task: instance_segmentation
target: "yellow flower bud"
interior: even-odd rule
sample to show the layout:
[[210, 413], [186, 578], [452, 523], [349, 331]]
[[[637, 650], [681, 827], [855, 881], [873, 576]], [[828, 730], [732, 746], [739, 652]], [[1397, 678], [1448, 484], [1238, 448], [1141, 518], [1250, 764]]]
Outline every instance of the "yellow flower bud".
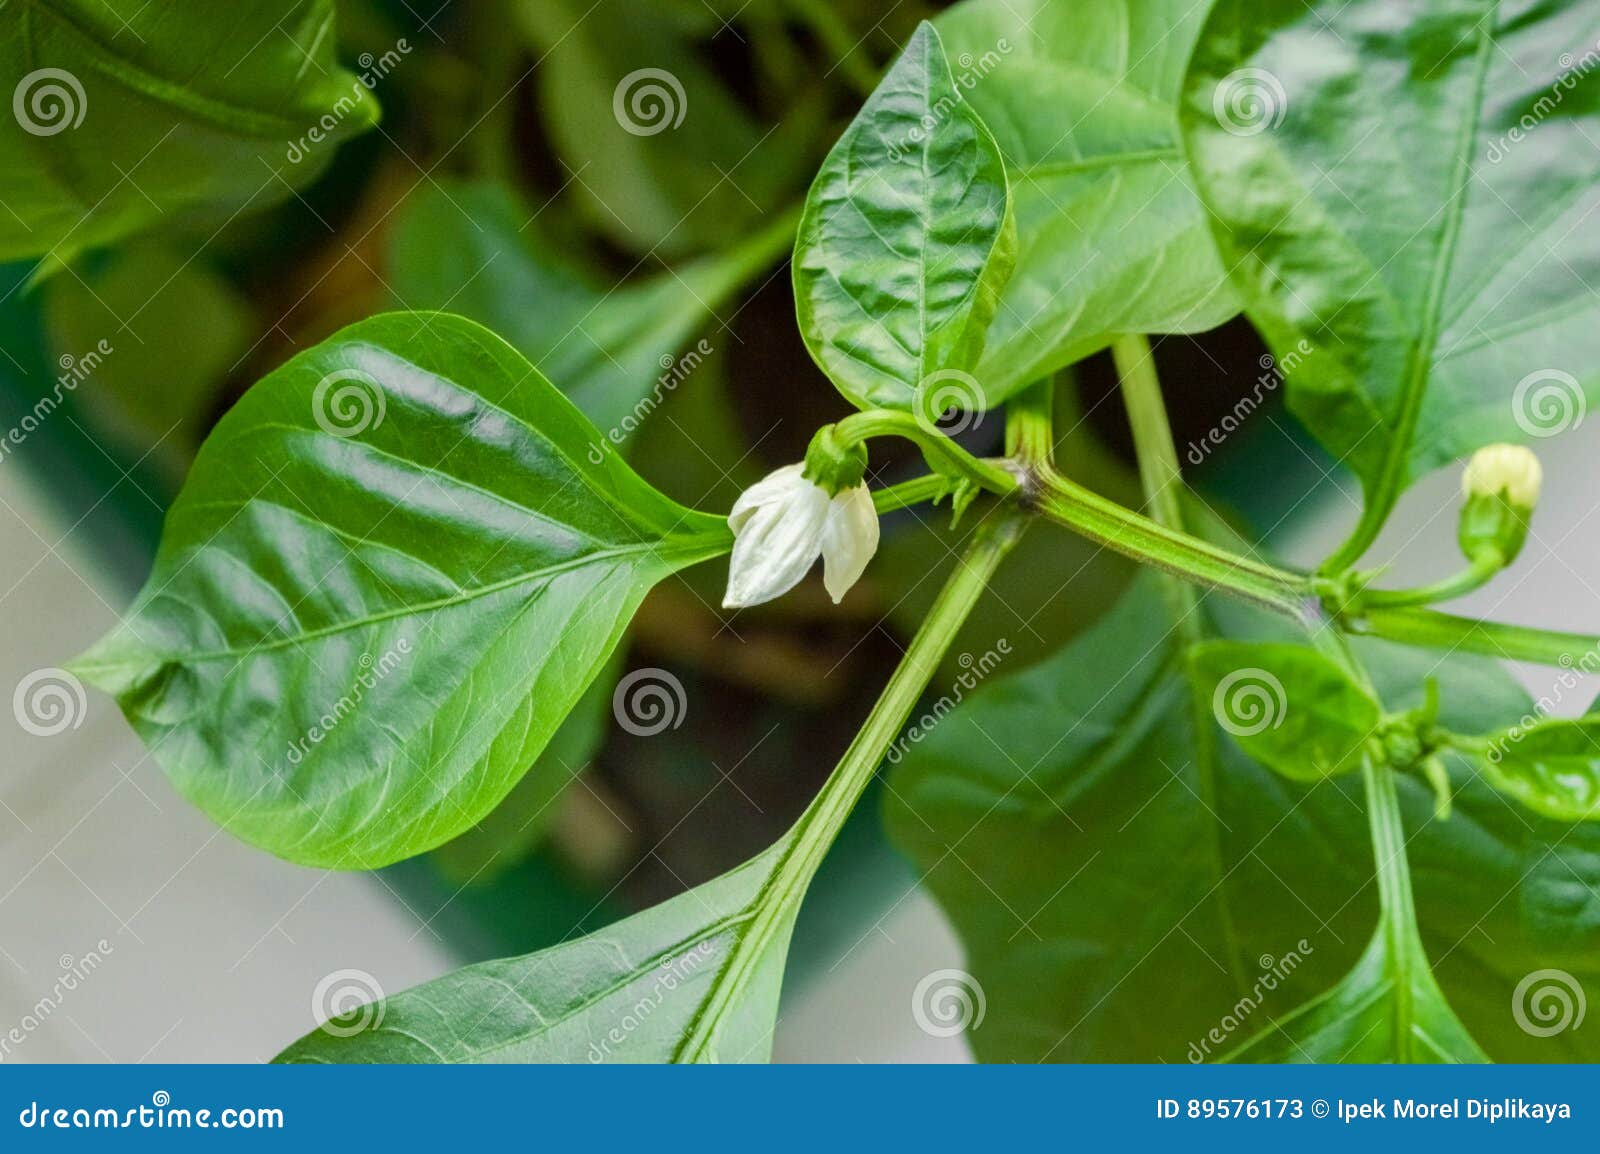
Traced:
[[1467, 497], [1503, 495], [1508, 503], [1529, 511], [1538, 503], [1542, 482], [1542, 468], [1536, 455], [1526, 447], [1509, 444], [1493, 444], [1480, 449], [1474, 454], [1462, 475], [1463, 494]]

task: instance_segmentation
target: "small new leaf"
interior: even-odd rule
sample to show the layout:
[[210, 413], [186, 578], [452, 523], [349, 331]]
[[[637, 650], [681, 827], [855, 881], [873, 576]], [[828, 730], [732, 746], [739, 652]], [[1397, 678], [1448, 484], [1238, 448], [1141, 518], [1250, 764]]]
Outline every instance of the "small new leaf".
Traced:
[[1600, 715], [1593, 714], [1576, 719], [1550, 719], [1525, 727], [1512, 726], [1470, 743], [1474, 763], [1484, 779], [1494, 788], [1540, 814], [1565, 822], [1600, 819]]
[[795, 247], [793, 276], [799, 326], [813, 357], [843, 395], [861, 408], [886, 407], [918, 411], [935, 418], [945, 409], [980, 410], [986, 406], [982, 387], [970, 374], [983, 350], [986, 332], [1015, 259], [1016, 238], [1005, 165], [988, 129], [955, 84], [937, 32], [925, 22], [827, 157], [807, 197]]

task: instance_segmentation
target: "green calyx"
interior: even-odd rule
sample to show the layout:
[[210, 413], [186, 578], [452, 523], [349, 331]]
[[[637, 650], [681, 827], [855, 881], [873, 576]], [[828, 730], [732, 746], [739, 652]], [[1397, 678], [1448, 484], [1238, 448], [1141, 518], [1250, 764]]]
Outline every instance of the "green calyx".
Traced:
[[1501, 567], [1510, 564], [1516, 557], [1526, 541], [1532, 509], [1512, 502], [1504, 491], [1490, 493], [1474, 493], [1467, 496], [1462, 506], [1458, 527], [1458, 542], [1467, 560], [1475, 562], [1491, 549], [1498, 552]]
[[808, 446], [804, 461], [803, 476], [825, 490], [831, 496], [863, 484], [868, 461], [867, 449], [863, 442], [847, 443], [839, 436], [837, 425], [830, 424], [819, 429]]

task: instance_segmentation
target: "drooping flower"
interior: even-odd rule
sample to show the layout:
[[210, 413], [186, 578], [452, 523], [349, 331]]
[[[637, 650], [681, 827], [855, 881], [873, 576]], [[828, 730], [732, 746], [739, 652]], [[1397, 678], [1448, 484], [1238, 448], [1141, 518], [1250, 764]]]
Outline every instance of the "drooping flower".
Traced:
[[729, 579], [723, 607], [732, 609], [750, 607], [776, 598], [800, 583], [820, 554], [823, 560], [825, 587], [836, 604], [855, 583], [878, 548], [879, 524], [871, 495], [865, 484], [850, 485], [833, 494], [805, 475], [805, 465], [796, 463], [774, 471], [741, 494], [727, 519], [736, 538], [730, 561]]

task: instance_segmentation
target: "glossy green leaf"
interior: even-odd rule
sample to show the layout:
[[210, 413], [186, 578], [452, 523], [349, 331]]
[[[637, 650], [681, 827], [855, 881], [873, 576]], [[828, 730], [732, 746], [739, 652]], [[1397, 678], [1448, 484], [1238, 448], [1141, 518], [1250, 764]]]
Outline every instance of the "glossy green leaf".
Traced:
[[1284, 1017], [1224, 1057], [1224, 1061], [1263, 1063], [1477, 1063], [1489, 1061], [1452, 1011], [1431, 972], [1420, 943], [1410, 933], [1391, 934], [1387, 926], [1381, 926], [1353, 970], [1332, 989]]
[[50, 253], [56, 261], [147, 227], [200, 217], [219, 223], [241, 212], [278, 201], [319, 174], [340, 142], [377, 122], [378, 102], [366, 84], [337, 66], [333, 0], [252, 0], [175, 8], [136, 0], [15, 0], [5, 15], [7, 28], [0, 54], [0, 87], [12, 96], [12, 115], [0, 118], [0, 171], [5, 172], [5, 212], [0, 212], [0, 260]]
[[692, 339], [746, 281], [774, 262], [792, 234], [792, 217], [767, 221], [757, 235], [717, 257], [706, 258], [617, 287], [609, 287], [559, 253], [539, 231], [538, 219], [506, 190], [491, 184], [447, 184], [414, 194], [398, 220], [391, 246], [391, 284], [404, 308], [444, 308], [479, 321], [515, 345], [601, 429], [620, 445], [704, 359], [722, 334], [710, 334], [700, 346]]
[[877, 406], [924, 411], [977, 407], [981, 402], [969, 372], [976, 367], [999, 295], [1015, 259], [1016, 227], [1009, 203], [1005, 164], [984, 122], [962, 97], [933, 26], [923, 24], [825, 160], [808, 195], [795, 246], [793, 275], [799, 325], [812, 355], [842, 393], [861, 408]]
[[215, 428], [168, 516], [153, 574], [125, 622], [73, 666], [81, 676], [112, 693], [180, 791], [238, 837], [296, 862], [339, 868], [371, 868], [432, 848], [474, 824], [506, 794], [604, 664], [644, 593], [665, 575], [730, 547], [724, 522], [669, 502], [630, 471], [586, 420], [510, 346], [472, 322], [445, 313], [383, 315], [344, 330], [262, 379]]
[[378, 1009], [357, 1010], [302, 1038], [278, 1057], [283, 1062], [392, 1063], [449, 1062], [594, 1062], [652, 1063], [682, 1061], [762, 1062], [768, 1058], [794, 909], [752, 970], [730, 974], [729, 961], [769, 898], [768, 888], [791, 840], [787, 837], [766, 853], [726, 875], [588, 936], [528, 955], [470, 966], [386, 999]]
[[1294, 780], [1313, 781], [1359, 768], [1364, 745], [1373, 734], [1381, 718], [1381, 706], [1330, 660], [1302, 645], [1216, 641], [1193, 647], [1189, 656], [1194, 675], [1209, 698], [1217, 723], [1253, 758]]
[[[1358, 774], [1300, 784], [1246, 758], [1215, 724], [1208, 695], [1194, 694], [1158, 581], [1146, 575], [1104, 621], [1045, 663], [987, 682], [909, 750], [891, 775], [885, 806], [891, 835], [915, 862], [966, 945], [968, 967], [986, 992], [987, 1016], [968, 1038], [986, 1061], [1212, 1061], [1335, 986], [1357, 962], [1377, 917], [1364, 792]], [[1546, 821], [1506, 803], [1463, 760], [1451, 757], [1454, 816], [1440, 822], [1429, 787], [1413, 774], [1402, 775], [1400, 791], [1422, 939], [1450, 1005], [1479, 1044], [1498, 1061], [1591, 1061], [1600, 1055], [1600, 1036], [1583, 1029], [1530, 1036], [1512, 1015], [1513, 993], [1529, 972], [1557, 966], [1592, 988], [1600, 973], [1600, 827]], [[1439, 679], [1442, 724], [1458, 731], [1511, 722], [1529, 712], [1528, 696], [1493, 662], [1364, 642], [1359, 649], [1390, 712], [1417, 707], [1426, 677]], [[1251, 612], [1208, 597], [1202, 611], [1222, 636], [1266, 640], [1282, 635]]]
[[1600, 196], [1600, 76], [1574, 69], [1571, 53], [1600, 39], [1600, 9], [1576, 0], [1513, 8], [1490, 0], [1465, 0], [1442, 7], [1409, 0], [1220, 0], [1199, 37], [1185, 86], [1181, 120], [1197, 186], [1216, 223], [1219, 246], [1254, 319], [1286, 369], [1291, 409], [1361, 481], [1368, 502], [1363, 539], [1381, 525], [1399, 492], [1417, 475], [1490, 442], [1545, 436], [1577, 423], [1589, 398], [1600, 394], [1600, 300], [1590, 289], [1600, 271], [1600, 231], [1590, 227]]
[[1508, 728], [1463, 745], [1473, 751], [1475, 765], [1490, 785], [1536, 812], [1556, 820], [1570, 822], [1600, 818], [1600, 716], [1591, 715], [1576, 720], [1552, 719]]
[[1135, 0], [1087, 5], [1055, 0], [967, 0], [935, 21], [964, 95], [989, 127], [1006, 162], [1019, 238], [1016, 267], [1002, 294], [977, 375], [991, 406], [1052, 371], [1105, 347], [1120, 334], [1197, 332], [1217, 326], [1240, 310], [1179, 147], [1177, 103], [1187, 58], [1210, 3], [1187, 0]]

